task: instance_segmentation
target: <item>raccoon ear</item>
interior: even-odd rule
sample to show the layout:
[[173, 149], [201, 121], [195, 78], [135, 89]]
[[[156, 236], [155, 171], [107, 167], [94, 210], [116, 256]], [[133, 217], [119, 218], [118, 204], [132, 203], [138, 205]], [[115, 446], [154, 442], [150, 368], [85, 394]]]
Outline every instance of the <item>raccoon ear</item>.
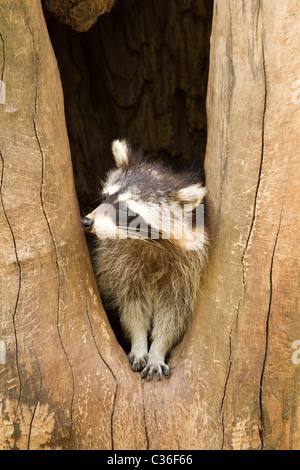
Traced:
[[118, 168], [123, 168], [129, 165], [129, 146], [126, 140], [114, 140], [112, 143], [112, 151], [115, 161], [116, 164]]
[[174, 194], [174, 198], [176, 202], [182, 205], [185, 204], [191, 204], [193, 209], [202, 202], [202, 201], [205, 196], [206, 192], [206, 188], [202, 186], [200, 185], [202, 184], [193, 184], [191, 185], [176, 191]]

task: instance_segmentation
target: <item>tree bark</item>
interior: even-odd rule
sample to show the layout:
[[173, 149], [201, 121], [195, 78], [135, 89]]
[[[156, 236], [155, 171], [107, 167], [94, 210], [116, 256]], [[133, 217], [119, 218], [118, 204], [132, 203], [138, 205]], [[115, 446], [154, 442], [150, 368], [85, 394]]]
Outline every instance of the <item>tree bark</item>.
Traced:
[[59, 20], [61, 22], [71, 26], [74, 29], [79, 32], [87, 31], [97, 20], [99, 16], [111, 10], [116, 2], [116, 0], [49, 0], [43, 0], [42, 4], [48, 14], [56, 16]]
[[299, 248], [300, 244], [298, 135], [299, 105], [295, 99], [293, 85], [298, 78], [300, 59], [298, 48], [300, 18], [295, 0], [288, 0], [284, 6], [266, 1], [215, 0], [211, 44], [210, 72], [207, 101], [208, 137], [205, 165], [208, 193], [206, 205], [207, 223], [211, 238], [208, 264], [202, 283], [196, 311], [183, 340], [170, 354], [172, 377], [158, 382], [145, 383], [130, 369], [125, 353], [117, 342], [101, 304], [80, 222], [64, 116], [63, 99], [58, 71], [39, 0], [4, 1], [0, 11], [0, 78], [6, 85], [6, 104], [1, 106], [0, 169], [1, 297], [0, 364], [1, 448], [8, 449], [300, 449], [300, 417], [299, 367], [292, 362], [293, 342], [300, 339], [299, 316]]
[[261, 448], [290, 449], [300, 447], [299, 420], [299, 368], [292, 361], [292, 343], [300, 337], [299, 286], [299, 219], [296, 215], [299, 202], [299, 135], [297, 131], [300, 115], [299, 105], [293, 98], [293, 84], [299, 75], [300, 55], [296, 45], [299, 38], [300, 15], [295, 1], [289, 0], [284, 6], [266, 1], [239, 2], [235, 1], [215, 2], [211, 48], [209, 85], [207, 107], [209, 128], [206, 158], [206, 173], [208, 188], [207, 212], [212, 235], [211, 256], [198, 313], [201, 322], [207, 321], [199, 331], [200, 338], [208, 327], [215, 340], [207, 343], [208, 363], [200, 352], [203, 369], [218, 371], [220, 390], [211, 382], [214, 400], [220, 396], [219, 420], [210, 422], [221, 422], [222, 447], [237, 449]]

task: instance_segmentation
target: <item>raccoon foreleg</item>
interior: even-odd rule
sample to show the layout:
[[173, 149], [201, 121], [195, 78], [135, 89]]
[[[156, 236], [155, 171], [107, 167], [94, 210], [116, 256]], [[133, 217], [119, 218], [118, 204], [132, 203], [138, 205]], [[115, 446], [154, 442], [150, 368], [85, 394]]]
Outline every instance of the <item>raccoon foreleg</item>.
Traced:
[[158, 381], [161, 379], [163, 374], [168, 377], [170, 374], [169, 366], [165, 362], [165, 357], [172, 347], [175, 344], [180, 340], [185, 330], [187, 321], [188, 313], [187, 309], [183, 308], [179, 312], [177, 307], [169, 305], [166, 310], [166, 306], [157, 309], [154, 313], [153, 319], [152, 342], [149, 352], [148, 362], [146, 367], [142, 370], [141, 374], [142, 378], [145, 378], [150, 381], [154, 375]]
[[143, 311], [140, 306], [135, 303], [129, 303], [127, 306], [123, 306], [120, 318], [122, 326], [131, 343], [131, 350], [128, 356], [131, 367], [133, 371], [140, 371], [146, 367], [148, 358], [148, 340], [147, 338], [150, 327], [151, 317], [150, 312]]
[[153, 340], [153, 342], [150, 348], [147, 365], [141, 372], [141, 377], [146, 378], [149, 382], [155, 374], [156, 379], [159, 380], [161, 379], [163, 374], [168, 377], [170, 375], [170, 371], [169, 367], [165, 362], [165, 357], [169, 349], [166, 345], [157, 340]]

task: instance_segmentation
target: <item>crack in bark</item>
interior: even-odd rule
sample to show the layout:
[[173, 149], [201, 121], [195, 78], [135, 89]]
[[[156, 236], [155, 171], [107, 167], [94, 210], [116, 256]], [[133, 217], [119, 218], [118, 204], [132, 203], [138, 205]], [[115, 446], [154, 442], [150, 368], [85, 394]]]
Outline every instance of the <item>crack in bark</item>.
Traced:
[[60, 309], [61, 287], [61, 273], [58, 258], [58, 251], [55, 240], [45, 208], [44, 203], [44, 197], [43, 195], [44, 191], [45, 169], [45, 160], [43, 151], [38, 134], [36, 122], [36, 118], [38, 114], [38, 74], [39, 70], [38, 55], [32, 30], [29, 23], [23, 3], [22, 3], [25, 22], [31, 36], [34, 55], [35, 71], [35, 92], [34, 109], [33, 124], [34, 132], [41, 156], [42, 170], [41, 179], [40, 194], [41, 206], [51, 239], [53, 244], [55, 256], [55, 261], [57, 270], [58, 282], [57, 314], [57, 330], [62, 349], [68, 363], [72, 379], [72, 395], [70, 411], [70, 423], [69, 441], [71, 438], [73, 409], [73, 407], [75, 392], [75, 385], [73, 369], [71, 363], [64, 346], [62, 339], [59, 325], [60, 323]]
[[144, 383], [142, 380], [142, 400], [143, 412], [143, 416], [145, 431], [146, 441], [147, 443], [146, 450], [149, 450], [150, 447], [149, 438], [147, 426], [146, 419], [146, 412], [144, 400]]
[[4, 78], [5, 62], [5, 45], [3, 37], [1, 33], [0, 34], [0, 39], [2, 43], [2, 50], [3, 62], [1, 76], [1, 77], [2, 82]]
[[262, 393], [263, 381], [266, 364], [268, 352], [269, 338], [269, 325], [271, 310], [273, 290], [273, 273], [274, 259], [277, 246], [278, 238], [281, 226], [282, 213], [281, 212], [277, 233], [275, 239], [271, 260], [270, 269], [270, 289], [268, 310], [267, 314], [266, 323], [265, 333], [266, 337], [265, 344], [265, 353], [262, 368], [260, 380], [259, 404], [260, 410], [260, 426], [259, 431], [261, 443], [261, 449], [264, 450], [264, 441], [265, 423], [263, 410], [262, 399]]
[[[265, 120], [267, 105], [267, 97], [268, 97], [267, 80], [264, 47], [264, 40], [263, 33], [262, 31], [261, 36], [262, 69], [264, 85], [264, 98], [261, 125], [261, 152], [257, 183], [254, 198], [252, 219], [245, 247], [241, 258], [242, 270], [243, 294], [243, 298], [245, 303], [246, 293], [245, 270], [245, 259], [254, 228], [256, 214], [258, 195], [260, 187], [264, 157], [265, 126]], [[275, 242], [271, 261], [270, 276], [270, 291], [269, 304], [266, 323], [266, 342], [265, 353], [261, 375], [260, 384], [259, 400], [260, 412], [259, 434], [261, 443], [261, 448], [263, 451], [264, 445], [264, 421], [262, 403], [262, 384], [265, 367], [267, 356], [268, 343], [269, 321], [272, 297], [272, 273], [274, 256], [280, 227], [280, 223], [279, 226]], [[259, 0], [256, 18], [256, 37], [258, 37], [258, 28], [259, 16], [261, 13], [261, 0]]]
[[[243, 290], [244, 294], [243, 297], [245, 302], [246, 293], [245, 272], [245, 259], [250, 241], [253, 231], [256, 215], [257, 202], [260, 185], [261, 181], [262, 169], [264, 157], [264, 145], [265, 123], [265, 119], [267, 104], [267, 85], [266, 72], [264, 48], [263, 34], [261, 38], [262, 50], [262, 67], [264, 83], [264, 100], [262, 117], [261, 128], [262, 128], [261, 133], [262, 133], [261, 140], [261, 150], [260, 163], [257, 182], [256, 189], [254, 197], [253, 212], [249, 231], [244, 250], [242, 256], [241, 260], [242, 268], [242, 274]], [[258, 18], [261, 11], [261, 2], [259, 1], [257, 16], [257, 25], [258, 23]]]
[[103, 362], [110, 372], [115, 382], [115, 389], [113, 403], [111, 417], [111, 442], [112, 450], [114, 450], [114, 439], [113, 428], [113, 424], [115, 409], [116, 399], [118, 391], [118, 383], [115, 375], [113, 371], [107, 362], [102, 355], [98, 346], [95, 338], [89, 313], [87, 297], [87, 291], [83, 279], [82, 280], [83, 284], [85, 293], [86, 303], [86, 313], [92, 336], [93, 340], [99, 356]]
[[222, 432], [222, 441], [221, 450], [223, 450], [224, 446], [225, 434], [224, 413], [223, 409], [224, 405], [224, 402], [226, 397], [227, 387], [231, 371], [232, 363], [231, 358], [232, 352], [231, 341], [232, 329], [231, 329], [229, 337], [229, 356], [228, 361], [229, 363], [228, 370], [225, 382], [224, 389], [223, 398], [222, 396], [220, 411], [221, 416]]
[[31, 434], [36, 411], [39, 401], [42, 388], [42, 376], [38, 360], [36, 357], [37, 366], [40, 376], [40, 385], [37, 398], [33, 411], [29, 427], [28, 438], [28, 443], [27, 450], [30, 450], [30, 446]]
[[19, 301], [21, 288], [22, 278], [22, 272], [20, 262], [18, 256], [16, 241], [12, 227], [5, 209], [2, 192], [2, 189], [4, 177], [4, 160], [1, 150], [0, 153], [0, 157], [2, 164], [1, 176], [0, 187], [0, 197], [3, 213], [10, 231], [13, 243], [16, 261], [19, 273], [18, 280], [18, 289], [15, 304], [14, 310], [12, 318], [14, 334], [16, 351], [15, 358], [19, 384], [19, 394], [17, 407], [15, 413], [17, 415], [18, 410], [21, 398], [22, 389], [22, 385], [18, 355], [19, 357], [18, 343], [16, 323], [16, 318]]

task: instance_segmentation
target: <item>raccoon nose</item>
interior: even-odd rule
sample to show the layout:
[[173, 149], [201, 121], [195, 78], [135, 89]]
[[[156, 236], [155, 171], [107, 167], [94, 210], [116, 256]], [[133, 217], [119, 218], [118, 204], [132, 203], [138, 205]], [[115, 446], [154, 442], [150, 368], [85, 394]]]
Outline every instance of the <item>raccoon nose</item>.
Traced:
[[94, 221], [91, 219], [87, 217], [83, 217], [85, 218], [82, 218], [81, 222], [82, 226], [84, 229], [84, 230], [89, 231], [91, 230], [94, 224]]

